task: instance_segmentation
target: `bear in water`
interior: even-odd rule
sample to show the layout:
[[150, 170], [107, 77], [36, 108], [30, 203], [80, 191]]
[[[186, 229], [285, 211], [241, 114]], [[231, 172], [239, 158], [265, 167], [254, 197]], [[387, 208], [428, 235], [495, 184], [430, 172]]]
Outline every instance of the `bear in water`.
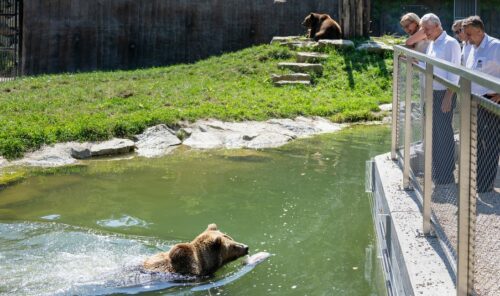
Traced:
[[144, 262], [143, 266], [147, 271], [175, 273], [186, 275], [203, 276], [212, 274], [220, 267], [229, 262], [248, 254], [248, 246], [237, 242], [227, 235], [219, 231], [216, 224], [209, 224], [206, 230], [189, 243], [182, 243], [174, 245], [168, 252], [163, 252], [155, 255], [149, 258]]
[[309, 29], [308, 37], [317, 41], [321, 39], [342, 39], [342, 32], [340, 27], [338, 23], [327, 14], [311, 13], [303, 21], [302, 25]]

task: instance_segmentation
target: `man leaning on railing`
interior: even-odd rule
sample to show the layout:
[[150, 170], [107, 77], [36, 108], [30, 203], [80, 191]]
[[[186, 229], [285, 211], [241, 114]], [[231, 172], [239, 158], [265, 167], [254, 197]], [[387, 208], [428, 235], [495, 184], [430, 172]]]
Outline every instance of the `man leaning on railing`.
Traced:
[[[456, 103], [456, 95], [449, 89], [435, 80], [433, 83], [433, 108], [432, 147], [432, 179], [436, 185], [441, 185], [453, 183], [455, 181], [453, 172], [455, 168], [454, 155], [455, 144], [454, 143], [454, 135], [452, 125], [453, 113], [452, 111]], [[431, 57], [445, 60], [456, 65], [460, 65], [461, 59], [461, 49], [457, 40], [451, 37], [443, 30], [440, 20], [435, 14], [430, 13], [425, 15], [421, 18], [421, 25], [427, 37], [431, 42], [427, 49], [426, 54]], [[440, 68], [436, 67], [434, 73], [456, 84], [459, 79], [458, 75], [446, 71]]]
[[[479, 106], [477, 116], [477, 185], [477, 190], [479, 193], [492, 191], [497, 171], [500, 151], [500, 117], [494, 114], [486, 109]], [[489, 74], [500, 79], [500, 40], [487, 35], [484, 30], [484, 25], [479, 16], [471, 16], [463, 21], [462, 26], [472, 48], [466, 62], [466, 67], [478, 71]], [[472, 83], [471, 89], [473, 93], [480, 95], [496, 103], [500, 103], [500, 94], [494, 92], [485, 87]]]

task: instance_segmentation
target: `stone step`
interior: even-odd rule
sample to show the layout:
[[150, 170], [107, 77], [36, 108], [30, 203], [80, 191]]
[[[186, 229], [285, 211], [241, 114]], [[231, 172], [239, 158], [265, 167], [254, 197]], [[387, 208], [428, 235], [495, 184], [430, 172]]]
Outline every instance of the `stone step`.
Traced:
[[281, 42], [280, 45], [289, 47], [292, 50], [294, 50], [306, 48], [316, 48], [318, 45], [318, 43], [314, 41], [307, 41], [293, 40], [291, 41], [285, 42]]
[[362, 51], [366, 51], [370, 53], [382, 53], [388, 51], [393, 51], [393, 47], [386, 44], [382, 42], [371, 41], [363, 43], [356, 48], [356, 50]]
[[294, 73], [290, 74], [286, 74], [282, 75], [274, 74], [271, 75], [271, 79], [273, 82], [282, 81], [310, 81], [311, 78], [309, 74], [303, 73]]
[[282, 62], [278, 64], [278, 68], [281, 69], [289, 69], [295, 72], [303, 73], [304, 72], [314, 72], [320, 74], [323, 72], [323, 67], [321, 64], [301, 63]]
[[270, 43], [273, 44], [279, 44], [291, 42], [299, 42], [310, 41], [312, 40], [308, 38], [303, 36], [276, 36], [274, 37], [273, 37]]
[[299, 63], [315, 63], [319, 62], [324, 61], [329, 57], [327, 54], [323, 54], [315, 52], [298, 52], [296, 55], [296, 61]]
[[277, 86], [294, 85], [311, 85], [311, 82], [309, 81], [294, 81], [280, 80], [273, 83]]
[[319, 40], [318, 45], [319, 49], [332, 48], [344, 50], [347, 49], [354, 48], [354, 44], [353, 42], [349, 40], [339, 39], [322, 39], [324, 40]]

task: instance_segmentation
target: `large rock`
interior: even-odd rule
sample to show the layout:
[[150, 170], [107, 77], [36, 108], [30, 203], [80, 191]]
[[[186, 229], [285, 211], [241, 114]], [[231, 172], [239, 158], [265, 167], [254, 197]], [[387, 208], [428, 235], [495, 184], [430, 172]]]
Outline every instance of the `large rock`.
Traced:
[[330, 40], [332, 39], [322, 39], [324, 40], [319, 40], [318, 45], [319, 49], [332, 49], [330, 48], [345, 50], [349, 49], [354, 48], [354, 44], [351, 40], [336, 39]]
[[382, 104], [378, 106], [381, 111], [392, 111], [392, 103], [387, 103], [389, 104]]
[[90, 148], [90, 153], [92, 157], [99, 156], [107, 156], [121, 154], [128, 153], [134, 150], [135, 146], [134, 142], [128, 139], [113, 138], [113, 139], [96, 144], [93, 144]]
[[27, 153], [23, 159], [12, 162], [13, 165], [26, 165], [31, 166], [54, 167], [68, 165], [73, 164], [77, 162], [77, 160], [71, 156], [71, 150], [76, 147], [80, 148], [83, 144], [76, 142], [69, 142], [65, 143], [59, 143], [54, 145], [48, 146], [43, 146], [41, 149], [34, 152]]
[[[257, 147], [261, 148], [263, 140], [260, 136], [266, 133], [280, 134], [285, 136], [289, 140], [293, 139], [295, 135], [287, 130], [270, 124], [265, 122], [223, 122], [216, 120], [201, 120], [193, 124], [192, 129], [193, 131], [190, 137], [183, 142], [184, 145], [199, 149], [226, 148], [230, 149], [241, 148], [250, 148]], [[277, 141], [266, 140], [268, 147], [275, 147], [283, 144], [283, 139], [274, 138]]]
[[306, 137], [315, 134], [339, 131], [343, 125], [333, 123], [325, 119], [317, 117], [313, 118], [298, 117], [294, 120], [290, 119], [275, 119], [264, 122], [257, 122], [253, 121], [245, 122], [223, 122], [216, 120], [208, 120], [198, 121], [188, 127], [192, 129], [192, 135], [182, 143], [185, 145], [199, 149], [224, 148], [251, 148], [255, 149], [277, 147], [285, 144], [291, 140], [298, 137]]
[[356, 48], [356, 50], [362, 51], [366, 51], [370, 53], [382, 53], [388, 51], [393, 51], [393, 47], [385, 44], [381, 42], [370, 41], [368, 42], [363, 43]]
[[1, 156], [0, 157], [0, 167], [3, 167], [7, 165], [8, 163], [8, 161], [4, 158]]
[[263, 133], [257, 136], [250, 141], [248, 143], [246, 147], [254, 149], [273, 148], [282, 146], [290, 141], [295, 138], [289, 135], [282, 134], [278, 133], [268, 132], [270, 133]]
[[157, 157], [168, 154], [176, 148], [182, 142], [177, 137], [174, 131], [169, 128], [163, 124], [161, 124], [156, 126], [148, 128], [141, 134], [135, 137], [136, 141], [135, 145], [138, 155], [146, 157]]
[[321, 64], [301, 63], [281, 62], [277, 65], [279, 69], [289, 69], [295, 72], [314, 72], [320, 74], [323, 72], [323, 67]]
[[291, 119], [273, 119], [266, 121], [272, 124], [278, 125], [294, 133], [298, 137], [307, 137], [316, 134], [329, 133], [338, 131], [345, 125], [334, 123], [326, 119], [319, 117], [308, 118], [306, 117], [298, 117], [293, 120]]

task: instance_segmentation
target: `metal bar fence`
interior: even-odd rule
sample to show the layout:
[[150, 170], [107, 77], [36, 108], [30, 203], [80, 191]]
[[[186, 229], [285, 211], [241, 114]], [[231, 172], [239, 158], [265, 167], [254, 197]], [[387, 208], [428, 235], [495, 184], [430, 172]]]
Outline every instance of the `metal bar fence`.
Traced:
[[20, 56], [21, 28], [20, 30], [21, 16], [21, 12], [22, 0], [2, 0], [0, 3], [0, 82], [6, 80], [11, 80], [19, 75]]
[[[447, 259], [455, 272], [457, 295], [500, 295], [500, 222], [500, 176], [499, 172], [500, 136], [500, 105], [471, 93], [471, 83], [477, 83], [500, 94], [500, 79], [448, 63], [396, 45], [394, 51], [393, 112], [391, 157], [398, 160], [403, 167], [403, 185], [405, 189], [414, 188], [421, 197], [423, 213], [423, 233], [427, 235], [437, 235], [447, 254]], [[436, 82], [453, 91], [451, 111], [441, 106], [447, 91], [433, 90], [433, 86]], [[457, 85], [432, 73], [437, 67], [461, 77]]]

